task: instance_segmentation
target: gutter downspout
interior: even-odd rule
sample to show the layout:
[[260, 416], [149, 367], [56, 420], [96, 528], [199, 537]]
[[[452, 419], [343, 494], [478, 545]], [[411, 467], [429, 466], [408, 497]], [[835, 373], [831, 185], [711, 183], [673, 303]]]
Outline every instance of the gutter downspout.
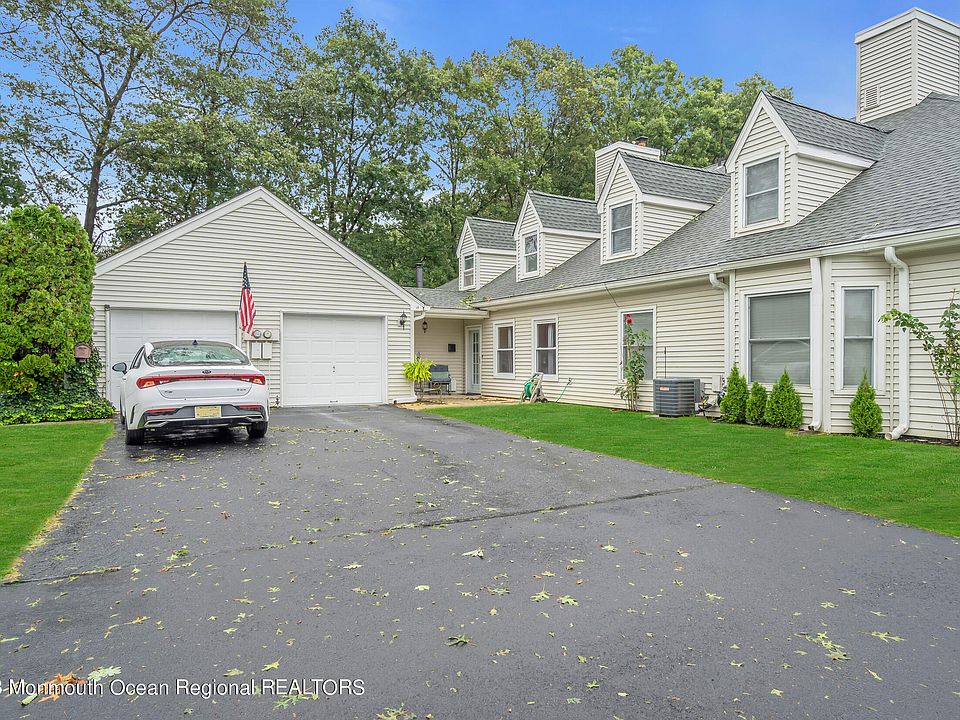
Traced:
[[823, 354], [822, 350], [823, 340], [823, 286], [821, 262], [819, 257], [812, 257], [810, 261], [811, 271], [811, 363], [811, 386], [813, 406], [812, 411], [812, 421], [808, 429], [819, 432], [823, 423]]
[[[898, 377], [899, 381], [899, 417], [900, 423], [886, 437], [895, 440], [900, 438], [910, 428], [910, 340], [906, 330], [902, 330], [898, 343], [899, 359]], [[898, 309], [902, 312], [909, 313], [910, 299], [910, 267], [898, 257], [894, 246], [886, 246], [884, 250], [884, 258], [890, 265], [898, 271]]]
[[728, 375], [731, 369], [732, 363], [732, 345], [731, 341], [732, 335], [732, 297], [731, 299], [728, 285], [719, 279], [716, 272], [710, 272], [708, 278], [712, 287], [723, 292], [724, 296], [724, 376]]

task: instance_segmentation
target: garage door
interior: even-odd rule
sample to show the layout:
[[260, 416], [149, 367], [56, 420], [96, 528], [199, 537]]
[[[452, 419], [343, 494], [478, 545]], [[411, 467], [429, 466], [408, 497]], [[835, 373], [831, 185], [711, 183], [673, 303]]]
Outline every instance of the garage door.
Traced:
[[[235, 312], [213, 311], [151, 310], [111, 309], [109, 321], [109, 350], [108, 355], [111, 364], [123, 361], [129, 365], [140, 346], [149, 341], [176, 339], [203, 339], [237, 343], [237, 316]], [[108, 367], [110, 400], [116, 405], [118, 401], [119, 374], [112, 372]]]
[[284, 315], [282, 345], [282, 404], [287, 406], [383, 403], [384, 363], [383, 318], [353, 316]]

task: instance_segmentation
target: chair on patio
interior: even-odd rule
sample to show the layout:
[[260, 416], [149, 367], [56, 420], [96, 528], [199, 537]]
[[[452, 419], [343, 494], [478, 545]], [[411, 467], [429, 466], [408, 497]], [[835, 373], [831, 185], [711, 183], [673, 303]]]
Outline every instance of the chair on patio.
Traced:
[[430, 371], [431, 375], [430, 380], [430, 385], [431, 389], [435, 389], [442, 393], [450, 394], [451, 390], [451, 378], [448, 365], [442, 365], [436, 364], [431, 366]]

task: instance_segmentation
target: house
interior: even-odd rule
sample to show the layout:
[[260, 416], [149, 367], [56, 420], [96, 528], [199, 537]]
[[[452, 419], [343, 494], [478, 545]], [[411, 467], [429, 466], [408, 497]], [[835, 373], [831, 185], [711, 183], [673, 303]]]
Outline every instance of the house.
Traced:
[[[98, 262], [93, 280], [94, 341], [107, 368], [119, 361], [130, 362], [136, 350], [147, 340], [203, 338], [233, 342], [244, 348], [268, 378], [272, 403], [285, 406], [361, 403], [407, 402], [415, 399], [411, 383], [404, 378], [403, 365], [413, 356], [413, 319], [424, 311], [421, 302], [268, 191], [258, 187], [143, 242]], [[257, 311], [253, 335], [244, 335], [238, 327], [238, 309], [244, 262], [247, 266]], [[108, 371], [102, 379], [103, 393], [117, 405], [118, 374]]]
[[[435, 362], [449, 364], [461, 390], [515, 398], [532, 372], [543, 372], [546, 395], [568, 402], [622, 407], [614, 388], [621, 381], [626, 317], [651, 335], [646, 348], [648, 377], [698, 377], [712, 393], [735, 362], [751, 380], [770, 386], [786, 368], [803, 399], [806, 424], [821, 431], [850, 432], [848, 406], [864, 374], [873, 382], [890, 435], [944, 436], [941, 403], [929, 364], [917, 341], [877, 320], [891, 306], [910, 311], [934, 327], [960, 281], [960, 26], [915, 8], [857, 34], [857, 117], [849, 120], [767, 94], [759, 95], [725, 164], [700, 170], [667, 162], [644, 141], [615, 143], [596, 151], [594, 199], [566, 198], [530, 191], [513, 226], [469, 218], [460, 241], [460, 277], [437, 289], [409, 288], [425, 307], [424, 323], [414, 331], [415, 350]], [[645, 383], [641, 407], [651, 409], [653, 382]]]

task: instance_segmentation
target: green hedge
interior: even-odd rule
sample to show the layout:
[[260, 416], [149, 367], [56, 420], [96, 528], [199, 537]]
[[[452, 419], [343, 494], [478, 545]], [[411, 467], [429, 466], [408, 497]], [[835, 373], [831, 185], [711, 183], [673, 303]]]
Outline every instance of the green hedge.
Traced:
[[96, 350], [88, 360], [75, 363], [60, 379], [40, 381], [32, 393], [17, 394], [13, 393], [0, 394], [0, 425], [5, 425], [72, 420], [111, 418], [114, 412], [112, 404], [100, 397], [97, 391], [97, 380], [103, 367]]

